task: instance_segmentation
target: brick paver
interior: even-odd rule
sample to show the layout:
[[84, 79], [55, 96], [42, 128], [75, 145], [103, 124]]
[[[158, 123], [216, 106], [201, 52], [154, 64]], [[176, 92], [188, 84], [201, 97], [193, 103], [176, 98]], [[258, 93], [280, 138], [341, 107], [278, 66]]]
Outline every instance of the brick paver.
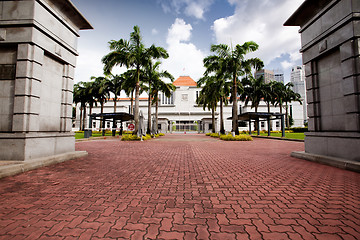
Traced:
[[302, 151], [304, 143], [262, 139], [256, 139], [252, 142], [225, 142], [200, 135], [181, 135], [173, 134], [157, 139], [141, 142], [122, 142], [117, 140], [88, 141], [75, 144], [78, 150], [85, 150], [90, 153], [87, 157], [39, 169], [11, 177], [0, 179], [0, 239], [203, 239], [360, 239], [360, 174], [290, 157], [290, 151]]

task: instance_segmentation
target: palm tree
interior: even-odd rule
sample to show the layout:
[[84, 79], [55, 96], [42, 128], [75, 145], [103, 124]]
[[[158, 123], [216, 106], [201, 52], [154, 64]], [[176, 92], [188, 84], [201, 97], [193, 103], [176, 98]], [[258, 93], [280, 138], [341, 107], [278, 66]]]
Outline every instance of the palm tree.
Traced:
[[88, 97], [87, 100], [88, 105], [89, 103], [89, 115], [93, 114], [92, 113], [92, 110], [94, 106], [97, 106], [97, 102], [96, 98], [90, 93], [92, 92], [94, 87], [95, 87], [95, 83], [92, 81], [88, 81], [90, 82], [85, 82], [83, 83], [86, 90], [86, 93]]
[[227, 74], [231, 75], [232, 81], [232, 101], [233, 105], [232, 116], [232, 130], [235, 134], [239, 134], [238, 125], [237, 104], [238, 92], [238, 78], [245, 75], [250, 73], [251, 66], [259, 70], [261, 65], [257, 64], [262, 61], [256, 58], [245, 59], [245, 54], [258, 50], [258, 46], [254, 41], [250, 41], [246, 42], [242, 45], [237, 44], [234, 50], [225, 44], [213, 45], [211, 47], [211, 52], [214, 52], [215, 54], [204, 59], [205, 66], [207, 67], [207, 71], [213, 72], [218, 71], [222, 74], [228, 73]]
[[[151, 134], [151, 107], [154, 99], [153, 98], [158, 95], [158, 89], [155, 88], [157, 88], [161, 85], [160, 82], [162, 82], [161, 78], [169, 78], [173, 82], [174, 78], [171, 74], [166, 71], [159, 71], [159, 67], [161, 63], [161, 62], [157, 61], [157, 62], [150, 61], [144, 70], [145, 78], [148, 84], [148, 117], [147, 134]], [[157, 120], [156, 123], [157, 125]]]
[[285, 95], [285, 88], [286, 88], [284, 84], [280, 82], [275, 82], [273, 85], [273, 91], [276, 99], [275, 104], [275, 106], [279, 106], [280, 111], [281, 115], [283, 111], [283, 107]]
[[244, 91], [240, 98], [243, 102], [244, 101], [246, 107], [248, 104], [250, 100], [251, 102], [251, 108], [255, 108], [255, 112], [257, 112], [261, 100], [266, 96], [265, 89], [266, 86], [264, 82], [263, 77], [255, 78], [251, 75], [248, 75], [247, 77], [242, 80], [242, 84], [244, 87]]
[[197, 104], [202, 105], [204, 110], [205, 110], [206, 106], [210, 111], [211, 109], [212, 119], [212, 132], [214, 133], [216, 132], [215, 125], [215, 113], [217, 105], [217, 104], [220, 100], [222, 98], [221, 93], [218, 88], [221, 83], [219, 83], [219, 82], [215, 76], [205, 76], [199, 80], [200, 83], [204, 82], [205, 84], [201, 91], [197, 100]]
[[130, 114], [133, 114], [133, 99], [136, 83], [136, 71], [134, 70], [129, 70], [127, 71], [120, 76], [123, 78], [123, 83], [122, 87], [126, 94], [130, 99], [131, 104], [130, 105]]
[[107, 76], [110, 77], [110, 78], [107, 83], [108, 85], [108, 91], [114, 94], [114, 99], [113, 97], [114, 105], [114, 113], [116, 112], [117, 106], [117, 100], [120, 95], [121, 91], [123, 90], [122, 87], [124, 80], [125, 79], [121, 76], [119, 75], [115, 75], [111, 74]]
[[266, 102], [268, 110], [268, 113], [270, 113], [270, 106], [275, 104], [276, 100], [276, 95], [274, 94], [275, 90], [274, 91], [277, 82], [276, 81], [272, 81], [268, 83], [265, 83], [264, 86], [264, 101]]
[[134, 134], [137, 134], [138, 129], [139, 125], [139, 107], [140, 85], [140, 73], [142, 68], [147, 65], [150, 60], [153, 59], [168, 58], [168, 54], [166, 50], [160, 47], [153, 45], [147, 49], [143, 43], [142, 38], [140, 34], [140, 30], [138, 26], [134, 26], [133, 30], [130, 34], [130, 39], [129, 41], [122, 39], [118, 41], [110, 40], [110, 48], [111, 52], [103, 57], [102, 61], [104, 64], [104, 72], [109, 74], [114, 66], [126, 66], [127, 68], [136, 69], [135, 88], [135, 108], [134, 112], [135, 128]]
[[[96, 77], [92, 76], [91, 79], [92, 81], [93, 79], [93, 87], [90, 91], [90, 94], [92, 94], [100, 104], [101, 110], [101, 114], [103, 114], [104, 110], [104, 105], [107, 101], [109, 98], [110, 93], [109, 88], [109, 79], [105, 77]], [[100, 128], [104, 128], [103, 123], [101, 120], [100, 124]]]
[[290, 127], [289, 119], [288, 108], [288, 103], [290, 103], [293, 101], [298, 101], [302, 106], [301, 95], [297, 93], [295, 93], [292, 89], [293, 85], [294, 87], [293, 83], [290, 82], [285, 85], [284, 98], [286, 114], [286, 127]]
[[159, 98], [159, 94], [162, 93], [167, 97], [171, 97], [171, 96], [174, 90], [175, 92], [176, 87], [172, 83], [174, 79], [174, 78], [171, 74], [166, 71], [164, 71], [162, 75], [163, 78], [167, 78], [171, 80], [171, 83], [166, 83], [160, 79], [153, 81], [152, 88], [152, 92], [153, 100], [152, 104], [155, 104], [155, 127], [157, 133], [158, 131], [158, 108], [160, 99]]
[[73, 102], [76, 104], [80, 103], [80, 130], [84, 130], [85, 126], [85, 125], [86, 105], [88, 100], [88, 95], [87, 97], [86, 89], [84, 86], [84, 82], [80, 82], [76, 84], [74, 84], [73, 95]]
[[[222, 74], [218, 72], [217, 73], [216, 75], [209, 76], [207, 71], [206, 71], [203, 77], [198, 80], [197, 85], [198, 87], [202, 87], [202, 85], [211, 84], [216, 85], [216, 88], [218, 92], [216, 98], [218, 98], [220, 102], [220, 134], [225, 134], [224, 122], [223, 111], [223, 106], [228, 104], [228, 96], [230, 95], [231, 89], [230, 91], [231, 86], [231, 82], [227, 81], [230, 78], [226, 77], [226, 74]], [[212, 82], [214, 83], [209, 83]]]

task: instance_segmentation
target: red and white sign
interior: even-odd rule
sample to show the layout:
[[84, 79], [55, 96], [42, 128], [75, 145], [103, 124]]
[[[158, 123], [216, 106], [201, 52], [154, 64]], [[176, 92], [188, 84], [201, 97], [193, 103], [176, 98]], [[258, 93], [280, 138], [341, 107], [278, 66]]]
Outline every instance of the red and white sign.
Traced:
[[134, 131], [135, 127], [135, 125], [133, 124], [129, 124], [128, 127], [129, 132], [130, 131]]

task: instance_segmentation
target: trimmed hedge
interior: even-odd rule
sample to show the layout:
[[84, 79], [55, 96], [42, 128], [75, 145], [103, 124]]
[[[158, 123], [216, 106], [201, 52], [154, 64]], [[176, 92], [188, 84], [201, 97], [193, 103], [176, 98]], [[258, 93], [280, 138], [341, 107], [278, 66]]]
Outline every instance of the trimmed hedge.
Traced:
[[125, 135], [123, 135], [121, 139], [121, 141], [139, 141], [142, 139], [136, 135], [128, 134]]
[[[138, 135], [127, 134], [122, 136], [121, 141], [140, 141], [141, 139], [141, 137], [136, 136]], [[142, 136], [143, 141], [144, 140], [148, 140], [152, 138], [153, 137], [157, 138], [158, 137], [166, 135], [162, 133], [158, 133], [160, 134], [151, 135], [147, 134], [146, 136]]]
[[220, 135], [220, 139], [226, 141], [253, 141], [253, 138], [251, 136], [245, 135], [235, 135], [235, 137], [234, 137], [230, 134], [226, 135]]
[[289, 128], [295, 133], [301, 133], [308, 132], [308, 128], [306, 127], [295, 127], [293, 128]]
[[211, 133], [210, 136], [215, 138], [219, 138], [220, 137], [218, 133]]

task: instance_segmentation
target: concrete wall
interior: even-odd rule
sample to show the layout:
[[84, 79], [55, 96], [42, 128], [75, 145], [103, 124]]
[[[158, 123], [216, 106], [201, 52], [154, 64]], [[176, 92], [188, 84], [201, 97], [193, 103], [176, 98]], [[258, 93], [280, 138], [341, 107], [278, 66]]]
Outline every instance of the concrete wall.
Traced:
[[[303, 61], [305, 65], [309, 123], [310, 132], [306, 135], [305, 144], [305, 151], [309, 153], [360, 161], [360, 46], [360, 21], [359, 17], [360, 11], [360, 0], [332, 0], [318, 10], [312, 1], [305, 2], [301, 8], [313, 9], [311, 11], [299, 11], [293, 16], [291, 21], [301, 26], [301, 31]], [[294, 21], [297, 19], [308, 19], [303, 21]], [[307, 12], [307, 16], [302, 15]]]
[[[0, 160], [24, 160], [75, 151], [71, 117], [72, 105], [72, 96], [74, 72], [77, 53], [76, 48], [78, 32], [81, 28], [92, 28], [84, 19], [80, 19], [76, 11], [68, 1], [61, 2], [49, 0], [24, 0], [20, 1], [0, 1], [0, 64], [14, 64], [16, 68], [14, 79], [1, 79], [0, 97], [1, 101], [0, 106]], [[73, 14], [73, 18], [69, 16]]]

